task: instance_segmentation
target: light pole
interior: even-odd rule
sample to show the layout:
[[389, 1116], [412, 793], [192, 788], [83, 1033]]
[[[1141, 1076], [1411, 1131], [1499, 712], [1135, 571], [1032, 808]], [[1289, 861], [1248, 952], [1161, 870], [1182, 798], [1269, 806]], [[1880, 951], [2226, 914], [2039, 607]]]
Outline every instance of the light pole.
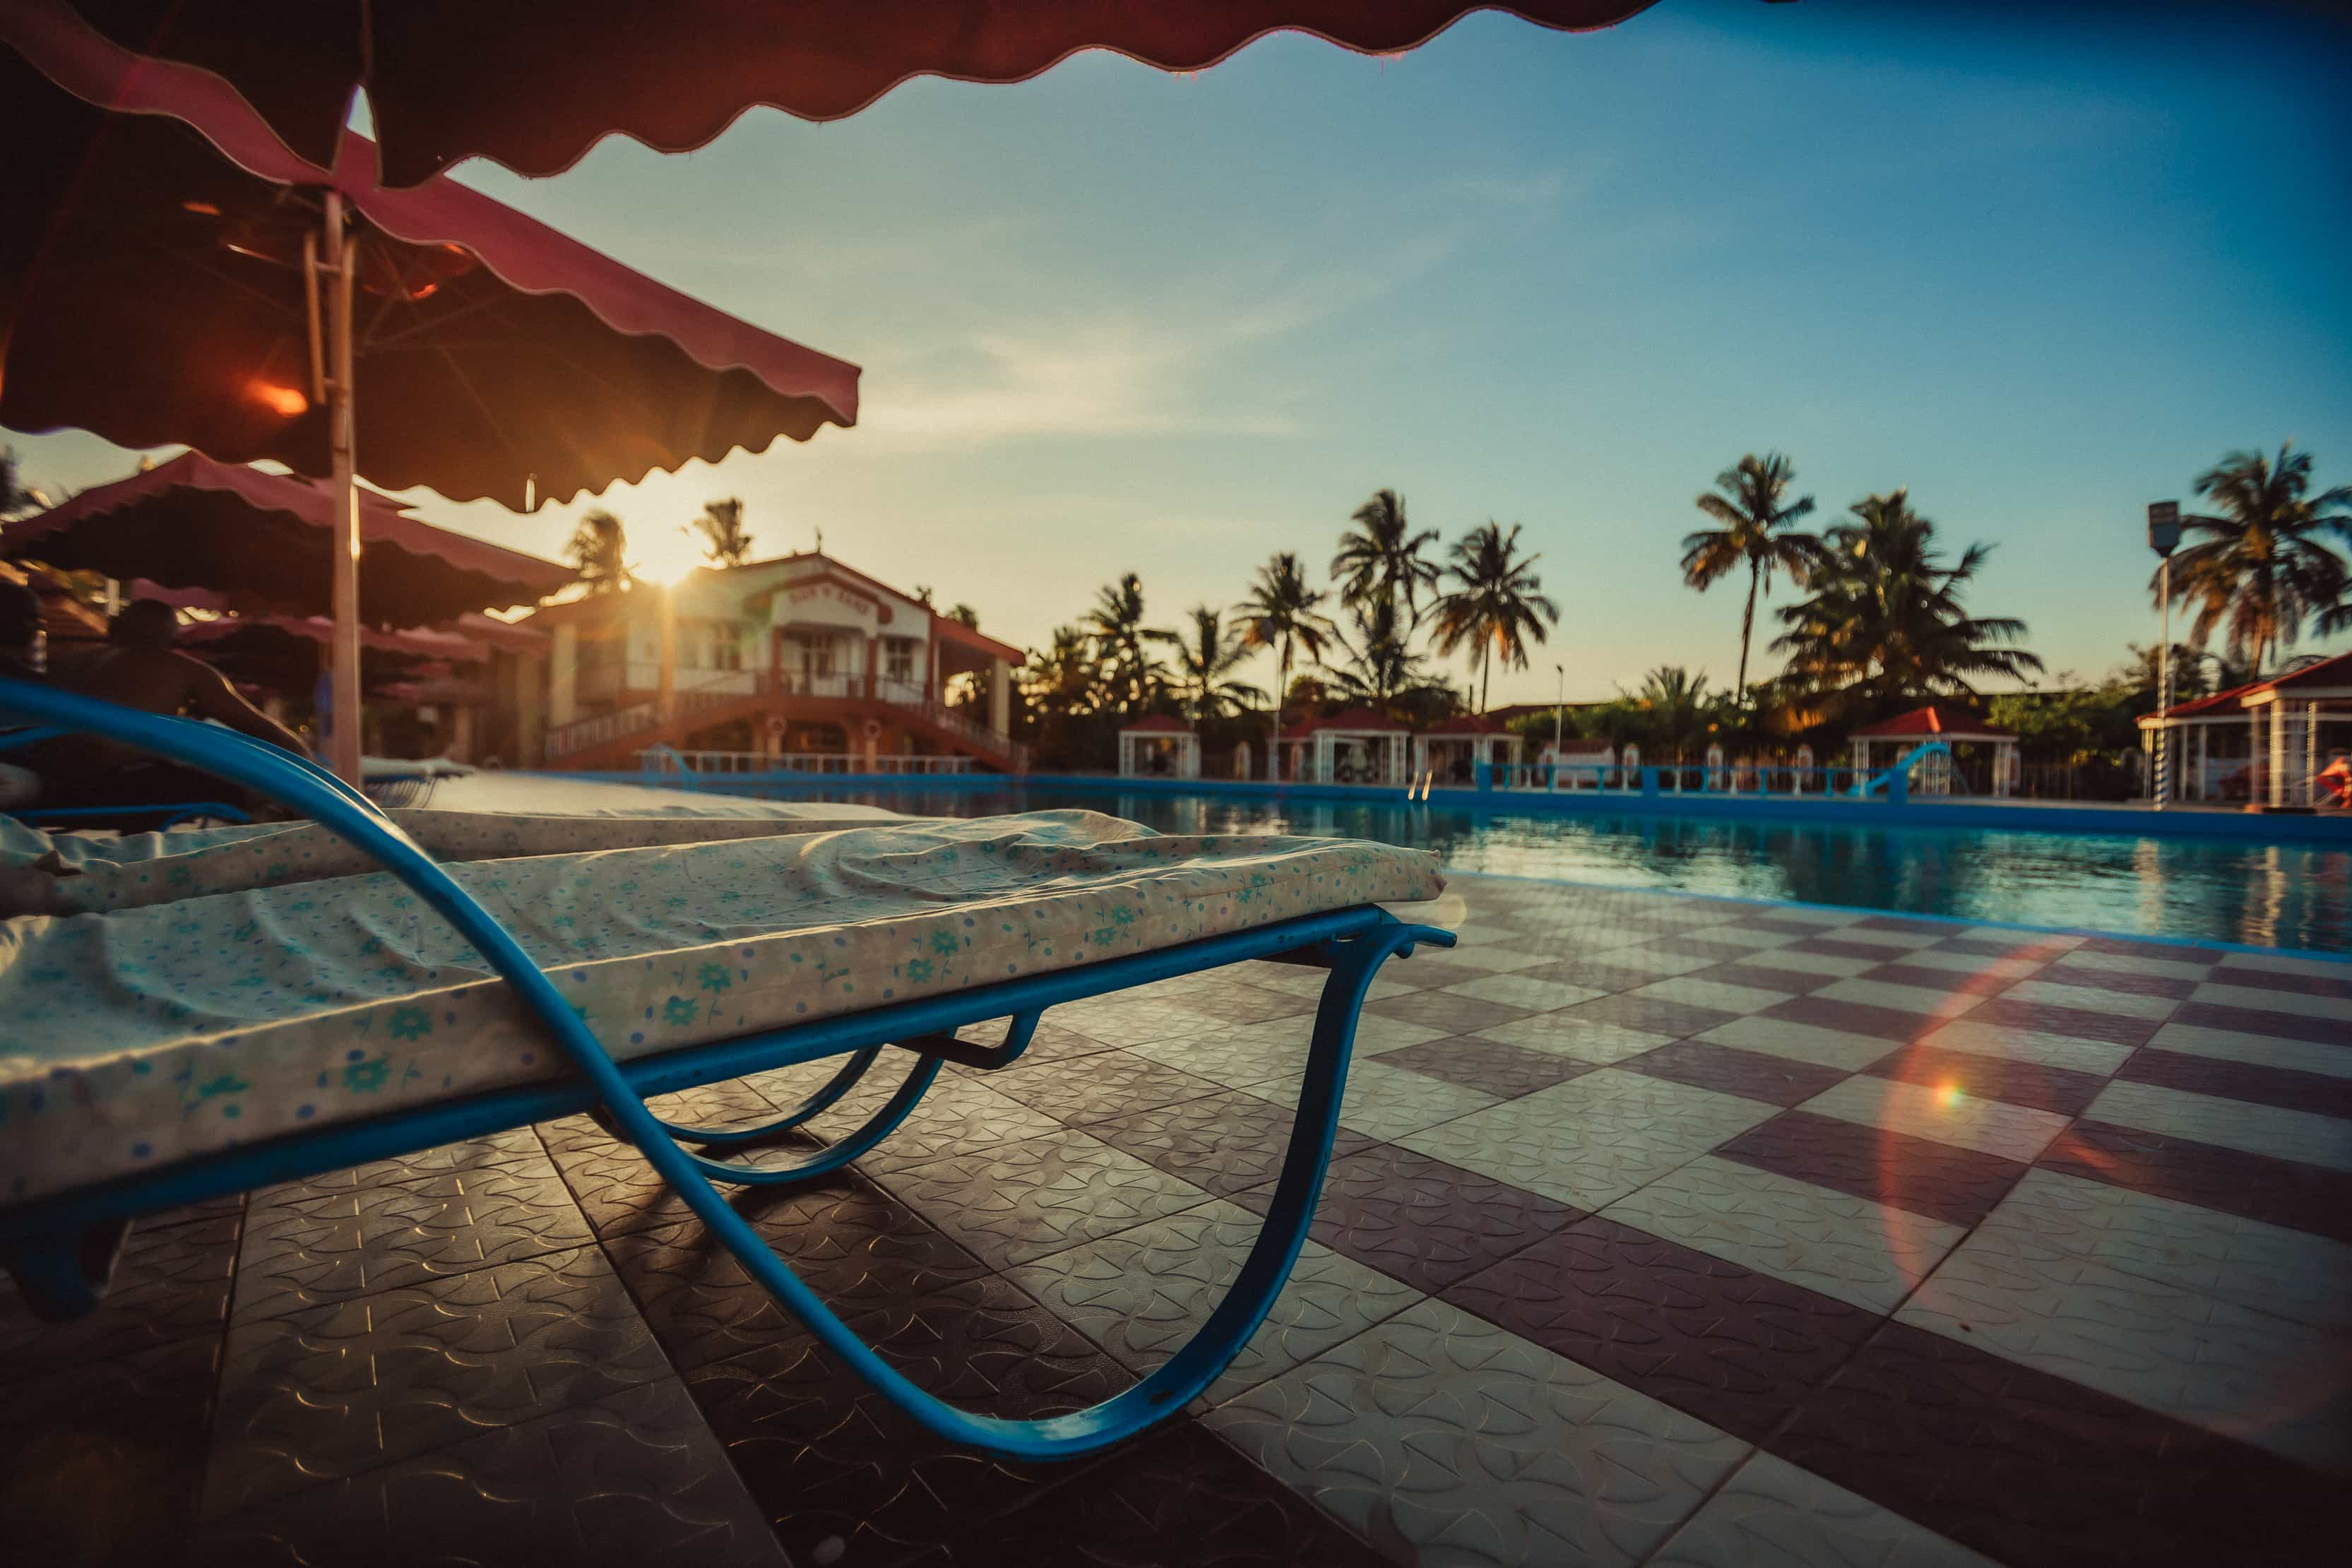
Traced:
[[2170, 703], [2169, 653], [2169, 559], [2178, 545], [2180, 533], [2179, 509], [2178, 501], [2159, 501], [2147, 506], [2147, 532], [2149, 547], [2160, 556], [2159, 587], [2160, 620], [2158, 703], [2153, 786], [2153, 808], [2161, 812], [2167, 801], [2169, 785], [2170, 731], [2167, 715]]
[[1556, 663], [1555, 667], [1559, 680], [1555, 709], [1555, 736], [1549, 782], [1556, 785], [1562, 753], [1565, 681], [1564, 663]]

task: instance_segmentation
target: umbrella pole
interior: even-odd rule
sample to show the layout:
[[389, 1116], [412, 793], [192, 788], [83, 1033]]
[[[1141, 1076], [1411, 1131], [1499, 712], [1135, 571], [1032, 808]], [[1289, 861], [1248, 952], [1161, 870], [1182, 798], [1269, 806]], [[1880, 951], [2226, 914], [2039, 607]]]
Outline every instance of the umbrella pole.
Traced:
[[328, 397], [335, 524], [332, 552], [331, 721], [329, 764], [337, 776], [357, 788], [361, 778], [362, 731], [358, 570], [360, 548], [354, 476], [354, 424], [352, 324], [356, 243], [344, 233], [341, 194], [330, 189], [324, 198], [327, 254], [336, 258], [328, 324]]

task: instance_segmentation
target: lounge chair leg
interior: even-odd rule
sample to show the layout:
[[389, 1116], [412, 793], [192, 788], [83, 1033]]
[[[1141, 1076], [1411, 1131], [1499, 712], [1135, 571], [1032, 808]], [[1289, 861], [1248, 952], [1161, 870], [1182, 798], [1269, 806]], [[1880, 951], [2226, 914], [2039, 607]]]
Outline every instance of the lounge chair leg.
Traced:
[[[1359, 1014], [1371, 979], [1382, 962], [1421, 942], [1450, 948], [1453, 933], [1390, 921], [1358, 938], [1332, 944], [1332, 968], [1318, 1007], [1310, 1054], [1282, 1175], [1260, 1235], [1228, 1292], [1196, 1335], [1144, 1380], [1110, 1400], [1067, 1415], [1027, 1422], [985, 1417], [954, 1407], [915, 1384], [858, 1339], [712, 1186], [713, 1180], [740, 1181], [744, 1174], [677, 1149], [640, 1105], [625, 1098], [614, 1107], [646, 1155], [750, 1274], [836, 1359], [933, 1434], [982, 1451], [1032, 1461], [1076, 1458], [1118, 1442], [1152, 1426], [1198, 1394], [1225, 1369], [1260, 1327], [1289, 1275], [1311, 1225], [1336, 1133], [1338, 1114]], [[912, 1107], [919, 1068], [892, 1103], [901, 1116]], [[877, 1142], [890, 1107], [858, 1135]], [[604, 1063], [583, 1061], [603, 1088]], [[935, 1071], [939, 1058], [928, 1057], [924, 1067]]]
[[108, 1287], [131, 1222], [125, 1217], [96, 1224], [78, 1233], [62, 1232], [11, 1246], [0, 1258], [33, 1315], [45, 1321], [60, 1322], [81, 1317], [95, 1310]]
[[940, 1057], [919, 1057], [898, 1091], [862, 1127], [807, 1159], [785, 1167], [735, 1165], [680, 1150], [676, 1151], [709, 1180], [741, 1186], [781, 1186], [814, 1180], [849, 1163], [877, 1145], [903, 1121], [930, 1086], [942, 1065]]

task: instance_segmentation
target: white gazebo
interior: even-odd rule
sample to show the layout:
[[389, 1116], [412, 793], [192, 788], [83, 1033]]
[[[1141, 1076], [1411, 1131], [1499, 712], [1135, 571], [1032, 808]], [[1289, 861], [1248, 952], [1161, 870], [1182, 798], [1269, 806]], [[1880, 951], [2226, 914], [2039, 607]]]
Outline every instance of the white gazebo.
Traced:
[[1287, 774], [1293, 782], [1351, 783], [1401, 785], [1406, 783], [1411, 735], [1408, 726], [1360, 706], [1325, 719], [1308, 718], [1280, 734]]
[[[2268, 808], [2305, 808], [2328, 804], [2333, 795], [2318, 781], [2332, 758], [2352, 737], [2352, 653], [2316, 660], [2283, 674], [2138, 720], [2145, 743], [2152, 749], [2157, 734], [2185, 730], [2192, 758], [2182, 771], [2185, 783], [2220, 794], [2211, 751], [2218, 739], [2226, 753], [2222, 765], [2238, 758], [2224, 724], [2245, 727], [2250, 742], [2245, 762], [2249, 804]], [[2324, 744], [2322, 731], [2336, 726], [2336, 744]], [[2201, 798], [2183, 790], [2182, 798]]]
[[1118, 773], [1124, 777], [1151, 776], [1192, 779], [1200, 777], [1200, 744], [1197, 733], [1181, 721], [1164, 715], [1152, 715], [1118, 731]]
[[1482, 715], [1462, 715], [1435, 725], [1412, 739], [1412, 779], [1431, 775], [1435, 781], [1465, 786], [1475, 784], [1478, 765], [1515, 767], [1521, 758], [1521, 739], [1499, 723]]
[[[1926, 706], [1856, 730], [1848, 735], [1855, 773], [1865, 775], [1873, 766], [1874, 752], [1881, 765], [1893, 765], [1922, 743], [1942, 742], [1949, 745], [1987, 746], [1992, 748], [1991, 794], [2004, 797], [2011, 794], [2017, 775], [2017, 735], [1980, 718], [1961, 705], [1933, 701]], [[1950, 793], [1950, 768], [1926, 768], [1917, 793], [1932, 795]]]

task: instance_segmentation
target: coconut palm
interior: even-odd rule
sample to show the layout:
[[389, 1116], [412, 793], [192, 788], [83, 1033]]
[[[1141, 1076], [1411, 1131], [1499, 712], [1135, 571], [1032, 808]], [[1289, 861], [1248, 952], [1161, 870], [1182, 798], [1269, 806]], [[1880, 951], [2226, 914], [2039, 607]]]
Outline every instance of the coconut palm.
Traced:
[[[1244, 645], [1251, 647], [1274, 647], [1277, 652], [1277, 693], [1288, 693], [1294, 649], [1301, 648], [1317, 659], [1337, 629], [1319, 608], [1328, 595], [1309, 587], [1302, 563], [1295, 552], [1282, 551], [1259, 568], [1247, 595], [1238, 606]], [[1278, 778], [1278, 742], [1283, 702], [1276, 700], [1273, 705], [1268, 778]]]
[[1760, 458], [1749, 453], [1716, 477], [1715, 489], [1696, 496], [1695, 505], [1720, 526], [1693, 531], [1685, 537], [1682, 567], [1687, 584], [1701, 593], [1744, 563], [1750, 574], [1742, 618], [1736, 695], [1744, 701], [1754, 616], [1759, 590], [1768, 594], [1774, 571], [1781, 571], [1801, 588], [1820, 542], [1813, 535], [1796, 531], [1792, 525], [1814, 510], [1812, 497], [1786, 500], [1794, 468], [1784, 456], [1775, 451]]
[[1129, 715], [1139, 710], [1165, 679], [1166, 670], [1147, 645], [1175, 641], [1174, 633], [1144, 625], [1146, 612], [1139, 574], [1130, 572], [1099, 589], [1095, 605], [1087, 612], [1084, 629], [1093, 637], [1113, 696]]
[[1344, 532], [1329, 569], [1345, 605], [1359, 605], [1378, 601], [1393, 607], [1402, 600], [1407, 631], [1419, 620], [1419, 596], [1425, 591], [1434, 595], [1440, 578], [1440, 566], [1422, 557], [1423, 549], [1440, 542], [1437, 530], [1411, 531], [1404, 500], [1391, 489], [1382, 488], [1351, 515], [1352, 529]]
[[1712, 700], [1707, 691], [1707, 677], [1678, 666], [1660, 666], [1646, 673], [1643, 685], [1627, 698], [1643, 713], [1644, 737], [1656, 752], [1671, 750], [1678, 762], [1705, 729]]
[[1789, 656], [1788, 686], [1832, 710], [1876, 710], [1896, 700], [1938, 695], [1975, 696], [1974, 680], [1988, 677], [2021, 679], [2043, 668], [2038, 657], [2015, 647], [2028, 628], [2013, 617], [1971, 617], [1961, 602], [1991, 547], [1971, 543], [1952, 566], [1935, 544], [1935, 523], [1913, 510], [1905, 489], [1856, 502], [1848, 520], [1828, 531], [1811, 576], [1811, 596], [1779, 612], [1788, 630], [1770, 646]]
[[1507, 532], [1491, 519], [1454, 544], [1446, 572], [1456, 586], [1432, 605], [1436, 651], [1447, 658], [1467, 645], [1480, 675], [1479, 711], [1486, 710], [1492, 666], [1498, 656], [1512, 668], [1528, 668], [1527, 643], [1546, 641], [1546, 623], [1556, 626], [1561, 616], [1555, 601], [1540, 593], [1540, 580], [1531, 570], [1540, 556], [1519, 556], [1517, 543], [1522, 526], [1514, 522]]
[[626, 538], [624, 521], [609, 510], [596, 508], [583, 515], [564, 550], [575, 567], [577, 579], [586, 585], [591, 595], [626, 591], [635, 584], [635, 574], [626, 560]]
[[1221, 611], [1198, 605], [1189, 612], [1190, 624], [1175, 640], [1175, 668], [1188, 707], [1195, 721], [1216, 717], [1263, 700], [1265, 695], [1259, 689], [1230, 678], [1250, 655], [1241, 626], [1226, 625]]
[[[2196, 608], [2189, 636], [2200, 648], [2221, 627], [2230, 651], [2258, 672], [2278, 649], [2295, 645], [2307, 620], [2323, 635], [2352, 626], [2352, 604], [2346, 598], [2352, 581], [2343, 558], [2317, 535], [2329, 531], [2352, 538], [2352, 487], [2338, 487], [2307, 497], [2313, 458], [2287, 443], [2280, 447], [2275, 462], [2254, 451], [2234, 451], [2196, 480], [2196, 491], [2213, 504], [2215, 513], [2182, 516], [2183, 533], [2200, 538], [2171, 559], [2171, 584], [2175, 599]], [[2160, 594], [2160, 572], [2151, 589]]]
[[1034, 706], [1047, 712], [1074, 715], [1094, 711], [1100, 704], [1099, 661], [1096, 658], [1087, 633], [1078, 626], [1066, 625], [1054, 627], [1049, 648], [1031, 651], [1022, 675], [1022, 686]]
[[706, 556], [719, 568], [740, 566], [750, 554], [753, 541], [742, 525], [744, 504], [739, 497], [706, 502], [701, 514], [693, 520], [693, 528], [704, 536]]
[[1453, 698], [1451, 687], [1426, 668], [1424, 658], [1411, 647], [1408, 626], [1402, 623], [1395, 603], [1377, 597], [1350, 606], [1351, 631], [1341, 628], [1333, 638], [1345, 656], [1345, 663], [1328, 666], [1342, 700], [1368, 704], [1393, 717], [1402, 717], [1394, 710], [1412, 698]]

